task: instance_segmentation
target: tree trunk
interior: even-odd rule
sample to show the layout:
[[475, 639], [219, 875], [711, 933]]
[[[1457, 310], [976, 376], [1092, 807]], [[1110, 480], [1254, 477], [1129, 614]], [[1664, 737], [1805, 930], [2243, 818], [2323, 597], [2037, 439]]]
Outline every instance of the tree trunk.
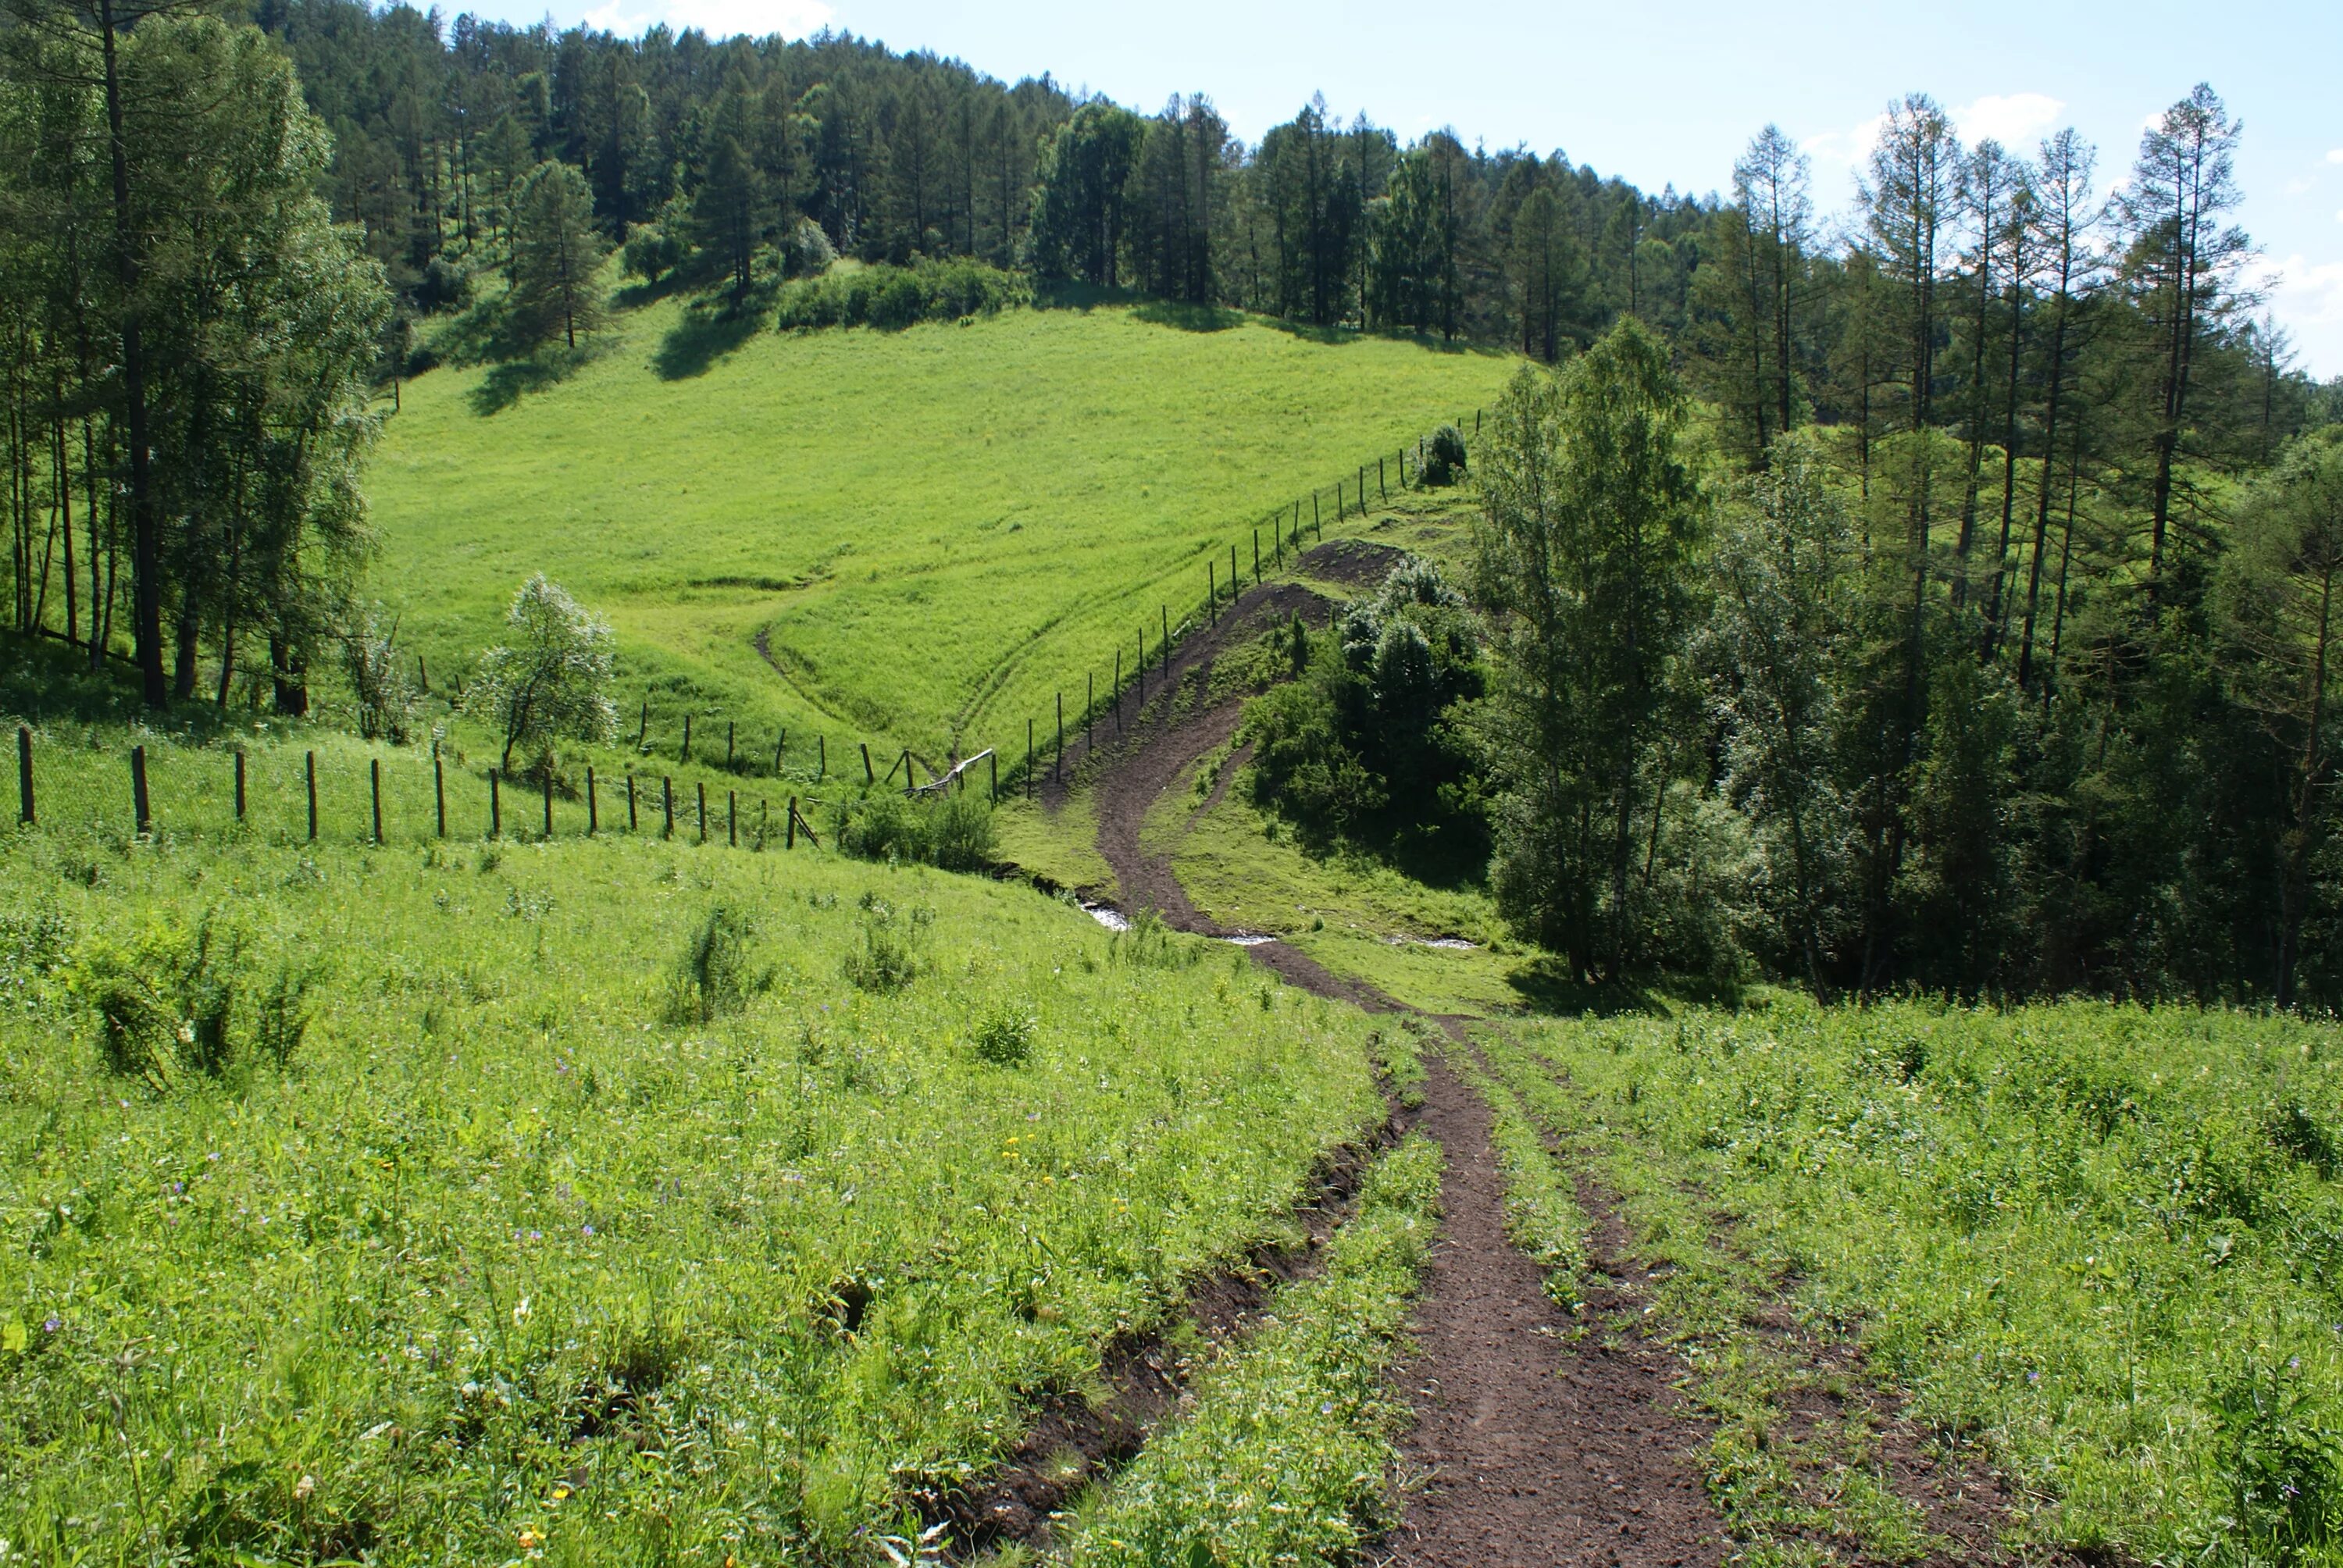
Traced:
[[117, 276], [124, 296], [120, 329], [126, 431], [129, 447], [129, 498], [133, 539], [134, 654], [141, 677], [142, 697], [150, 709], [165, 707], [169, 694], [163, 659], [160, 502], [154, 485], [140, 298], [140, 268], [132, 228], [126, 133], [118, 65], [113, 0], [96, 0], [101, 35], [105, 103], [108, 125]]

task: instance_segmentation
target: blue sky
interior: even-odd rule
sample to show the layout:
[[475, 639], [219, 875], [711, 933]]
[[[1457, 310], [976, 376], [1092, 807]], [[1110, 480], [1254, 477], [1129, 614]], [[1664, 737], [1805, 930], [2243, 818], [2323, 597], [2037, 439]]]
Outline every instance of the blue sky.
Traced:
[[[636, 32], [655, 20], [724, 32], [800, 34], [828, 25], [903, 48], [929, 47], [1008, 80], [1049, 70], [1061, 82], [1151, 109], [1173, 92], [1205, 91], [1248, 141], [1318, 93], [1343, 117], [1358, 110], [1409, 136], [1448, 125], [1468, 143], [1554, 150], [1647, 187], [1707, 192], [1727, 184], [1731, 162], [1754, 131], [1774, 120], [1812, 154], [1818, 206], [1843, 213], [1875, 120], [1891, 96], [1924, 90], [1954, 111], [1966, 134], [2027, 150], [2044, 132], [2071, 123], [2099, 146], [2102, 183], [2123, 177], [2146, 123], [2199, 80], [2210, 81], [2246, 126], [2237, 166], [2268, 309], [2293, 334], [2302, 362], [2321, 377], [2343, 376], [2343, 12], [2339, 0], [2232, 0], [2215, 7], [2149, 0], [1873, 7], [1852, 5], [1769, 9], [1695, 0], [1664, 6], [1494, 0], [1471, 5], [1369, 3], [1300, 6], [1202, 0], [1158, 11], [1061, 2], [980, 6], [917, 0], [563, 0], [549, 15]], [[488, 0], [478, 9], [518, 22], [544, 15], [543, 0]]]

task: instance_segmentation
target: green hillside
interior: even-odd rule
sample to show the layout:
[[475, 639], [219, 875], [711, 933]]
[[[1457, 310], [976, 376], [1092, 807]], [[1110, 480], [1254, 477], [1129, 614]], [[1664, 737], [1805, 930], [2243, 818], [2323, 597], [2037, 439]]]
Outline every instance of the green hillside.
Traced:
[[[458, 845], [166, 829], [148, 839], [65, 813], [0, 840], [0, 1537], [87, 1548], [87, 1559], [500, 1561], [550, 1539], [568, 1561], [867, 1561], [872, 1533], [919, 1530], [919, 1493], [980, 1473], [1014, 1445], [1034, 1402], [1094, 1381], [1102, 1346], [1170, 1325], [1190, 1282], [1282, 1238], [1314, 1165], [1384, 1119], [1364, 1019], [1260, 977], [1242, 954], [1190, 937], [1117, 936], [1031, 890], [923, 869], [636, 836]], [[92, 730], [86, 752], [45, 733], [60, 798], [84, 758], [114, 774], [124, 735]], [[1403, 1258], [1369, 1282], [1386, 1321], [1413, 1281]], [[255, 774], [283, 771], [264, 741]]]
[[956, 326], [752, 336], [728, 353], [711, 353], [712, 322], [670, 299], [621, 316], [595, 357], [567, 381], [520, 394], [506, 370], [438, 370], [409, 384], [370, 474], [373, 510], [386, 551], [377, 583], [436, 669], [449, 670], [495, 638], [502, 607], [529, 572], [544, 570], [614, 621], [632, 687], [652, 685], [656, 715], [673, 722], [687, 709], [932, 748], [1021, 744], [1023, 725], [1095, 670], [1104, 687], [1115, 651], [1202, 598], [1206, 550], [1224, 552], [1268, 514], [1489, 399], [1511, 367], [1507, 357], [1382, 338], [1300, 333], [1230, 313], [1183, 325], [1148, 307], [1018, 311]]

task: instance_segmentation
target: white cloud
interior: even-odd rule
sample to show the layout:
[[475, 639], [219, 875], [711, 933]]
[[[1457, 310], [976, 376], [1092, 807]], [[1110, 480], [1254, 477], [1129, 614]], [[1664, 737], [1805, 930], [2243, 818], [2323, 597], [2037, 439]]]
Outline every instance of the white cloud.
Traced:
[[2328, 152], [2326, 156], [2326, 162], [2338, 165], [2343, 165], [2343, 147], [2338, 147]]
[[629, 36], [660, 22], [678, 31], [696, 26], [717, 40], [741, 34], [759, 38], [774, 33], [795, 39], [819, 30], [834, 20], [834, 10], [822, 0], [609, 0], [585, 15], [587, 25]]
[[1995, 140], [2012, 152], [2024, 153], [2034, 140], [2053, 127], [2066, 106], [2066, 102], [2035, 91], [2005, 95], [1989, 95], [1951, 110], [1951, 116], [1965, 141], [1974, 144], [1986, 139]]
[[1801, 150], [1820, 163], [1859, 168], [1865, 164], [1888, 122], [1888, 116], [1883, 112], [1845, 131], [1825, 132], [1802, 142]]
[[2270, 311], [2292, 335], [2306, 368], [2322, 377], [2343, 375], [2343, 261], [2314, 262], [2298, 253], [2263, 264], [2253, 282], [2264, 295]]
[[2290, 197], [2305, 195], [2316, 187], [2318, 182], [2315, 177], [2297, 177], [2288, 181], [2284, 187], [2284, 194]]

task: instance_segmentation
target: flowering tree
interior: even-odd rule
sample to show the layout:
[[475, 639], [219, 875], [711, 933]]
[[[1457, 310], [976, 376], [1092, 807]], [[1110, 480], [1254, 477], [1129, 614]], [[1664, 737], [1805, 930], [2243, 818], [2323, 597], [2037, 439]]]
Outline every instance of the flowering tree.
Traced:
[[508, 770], [515, 749], [567, 736], [587, 740], [605, 739], [616, 728], [616, 709], [607, 692], [613, 676], [612, 634], [607, 622], [583, 609], [567, 592], [539, 572], [520, 588], [507, 615], [512, 642], [488, 648], [480, 657], [477, 681], [466, 699], [466, 709], [503, 731], [502, 768]]

